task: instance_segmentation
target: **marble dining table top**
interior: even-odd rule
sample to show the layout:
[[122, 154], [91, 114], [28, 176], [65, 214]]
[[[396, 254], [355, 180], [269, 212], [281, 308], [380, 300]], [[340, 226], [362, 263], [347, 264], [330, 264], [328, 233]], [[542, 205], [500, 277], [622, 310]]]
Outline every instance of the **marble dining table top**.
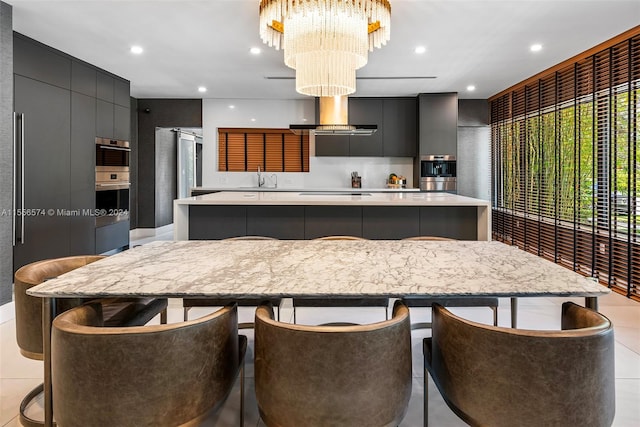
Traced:
[[130, 249], [62, 275], [30, 289], [29, 294], [41, 297], [67, 297], [138, 296], [254, 298], [265, 296], [297, 297], [312, 296], [383, 296], [396, 297], [419, 296], [490, 296], [513, 297], [538, 296], [578, 296], [597, 297], [610, 292], [607, 288], [570, 270], [501, 242], [471, 241], [392, 241], [374, 240], [352, 241], [291, 240], [235, 241], [158, 241]]

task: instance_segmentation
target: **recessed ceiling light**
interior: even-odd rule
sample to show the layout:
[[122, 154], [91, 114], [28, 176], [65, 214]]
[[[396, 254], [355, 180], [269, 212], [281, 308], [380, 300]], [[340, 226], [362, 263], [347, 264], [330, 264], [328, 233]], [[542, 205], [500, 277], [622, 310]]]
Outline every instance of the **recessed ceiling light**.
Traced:
[[424, 46], [417, 46], [414, 50], [415, 53], [418, 54], [422, 54], [426, 52], [426, 47]]
[[255, 122], [257, 120], [255, 118], [251, 118], [251, 122]]
[[133, 46], [131, 46], [130, 51], [132, 53], [138, 55], [143, 53], [144, 51], [144, 50], [141, 46], [135, 45]]
[[229, 105], [229, 107], [228, 105], [229, 109], [235, 109], [235, 105]]
[[256, 55], [257, 55], [261, 53], [261, 49], [257, 47], [254, 47], [250, 48], [250, 53]]
[[468, 90], [466, 91], [474, 91], [476, 89], [474, 85], [468, 85], [466, 89]]
[[199, 86], [201, 87], [198, 87], [198, 92], [203, 93], [207, 92], [207, 88], [203, 86]]
[[542, 45], [540, 44], [534, 44], [530, 46], [530, 51], [535, 52], [541, 51], [542, 49]]

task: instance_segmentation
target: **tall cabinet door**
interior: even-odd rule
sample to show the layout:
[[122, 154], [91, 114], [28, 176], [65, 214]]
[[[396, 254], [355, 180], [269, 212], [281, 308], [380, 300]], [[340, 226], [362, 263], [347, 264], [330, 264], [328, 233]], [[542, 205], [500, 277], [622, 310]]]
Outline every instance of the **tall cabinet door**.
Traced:
[[[14, 250], [14, 269], [33, 261], [54, 257], [64, 256], [69, 253], [69, 239], [68, 214], [64, 214], [69, 208], [70, 148], [70, 91], [21, 76], [15, 75], [14, 86], [15, 112], [23, 115], [24, 132], [16, 143], [22, 154], [18, 159], [19, 165], [24, 164], [24, 169], [20, 168], [17, 193], [18, 199], [17, 208], [24, 206], [22, 221], [18, 220], [16, 229], [17, 241]], [[24, 203], [20, 198], [24, 187]]]

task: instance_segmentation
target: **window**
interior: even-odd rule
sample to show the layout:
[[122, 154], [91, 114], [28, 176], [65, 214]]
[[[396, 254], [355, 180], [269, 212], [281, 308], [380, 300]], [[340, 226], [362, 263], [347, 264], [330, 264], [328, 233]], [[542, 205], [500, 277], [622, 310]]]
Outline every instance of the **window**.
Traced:
[[295, 135], [288, 129], [262, 129], [240, 128], [218, 128], [218, 171], [256, 171], [258, 167], [267, 172], [309, 172], [309, 142], [308, 135]]
[[493, 234], [495, 239], [507, 242], [589, 276], [594, 276], [613, 289], [632, 297], [640, 297], [640, 170], [640, 36], [636, 30], [634, 34], [605, 48], [522, 84], [491, 99], [493, 215]]

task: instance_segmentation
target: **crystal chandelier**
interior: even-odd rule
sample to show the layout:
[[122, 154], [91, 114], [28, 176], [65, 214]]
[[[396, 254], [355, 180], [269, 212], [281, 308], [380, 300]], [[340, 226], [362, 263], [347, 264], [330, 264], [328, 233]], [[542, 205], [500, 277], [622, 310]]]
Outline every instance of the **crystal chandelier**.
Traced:
[[283, 48], [285, 65], [296, 70], [296, 91], [302, 94], [321, 97], [330, 96], [341, 96], [354, 93], [356, 89], [356, 71], [367, 63], [369, 51], [386, 44], [390, 37], [390, 3], [386, 0], [260, 0], [260, 36], [263, 42], [277, 49]]

